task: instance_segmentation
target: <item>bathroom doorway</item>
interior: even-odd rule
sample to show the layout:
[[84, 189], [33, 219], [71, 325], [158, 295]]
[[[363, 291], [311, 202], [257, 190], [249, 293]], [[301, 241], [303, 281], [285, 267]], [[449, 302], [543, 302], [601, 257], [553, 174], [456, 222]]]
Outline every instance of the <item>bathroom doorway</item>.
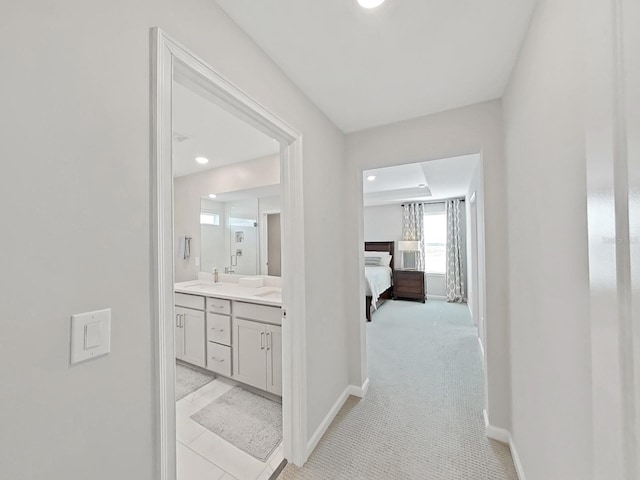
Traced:
[[[201, 60], [158, 29], [154, 29], [152, 37], [153, 57], [152, 115], [154, 127], [152, 143], [153, 192], [152, 233], [155, 247], [154, 272], [158, 348], [159, 442], [160, 449], [159, 470], [161, 480], [174, 480], [176, 476], [176, 439], [188, 441], [200, 427], [182, 429], [176, 418], [176, 357], [196, 375], [212, 372], [233, 386], [228, 391], [243, 395], [248, 392], [251, 401], [263, 399], [282, 402], [281, 411], [282, 444], [280, 457], [297, 464], [303, 464], [306, 445], [304, 286], [301, 155], [300, 134], [273, 115], [221, 77]], [[243, 122], [268, 140], [276, 155], [275, 176], [278, 180], [280, 197], [281, 277], [258, 275], [260, 260], [250, 261], [242, 268], [256, 265], [256, 271], [236, 275], [233, 269], [238, 266], [238, 257], [259, 258], [260, 239], [250, 246], [249, 227], [259, 237], [259, 225], [237, 225], [249, 221], [245, 216], [232, 213], [232, 205], [218, 206], [207, 212], [205, 199], [220, 200], [223, 195], [254, 189], [241, 182], [243, 189], [217, 188], [231, 180], [219, 174], [194, 188], [185, 197], [185, 204], [193, 205], [196, 196], [197, 211], [188, 210], [189, 223], [195, 221], [201, 228], [197, 240], [194, 226], [180, 230], [177, 212], [182, 206], [174, 176], [175, 158], [180, 142], [189, 142], [190, 133], [176, 130], [175, 101], [182, 87], [234, 118], [223, 123]], [[223, 226], [229, 230], [223, 252], [210, 271], [203, 271], [203, 226]], [[208, 404], [188, 417], [212, 433], [217, 427], [209, 425], [203, 408], [212, 406], [203, 386], [198, 401]], [[277, 468], [271, 456], [276, 450], [267, 446], [252, 456], [264, 458], [264, 473]], [[217, 440], [207, 434], [209, 445], [198, 445], [203, 450], [215, 450]], [[194, 154], [192, 160], [199, 165], [207, 165], [200, 153]], [[241, 162], [230, 162], [217, 168], [236, 169]], [[263, 165], [259, 165], [255, 177], [264, 177]], [[259, 163], [274, 152], [249, 160]], [[234, 444], [225, 458], [243, 447]], [[247, 435], [238, 431], [237, 439]], [[247, 405], [245, 398], [237, 404]]]

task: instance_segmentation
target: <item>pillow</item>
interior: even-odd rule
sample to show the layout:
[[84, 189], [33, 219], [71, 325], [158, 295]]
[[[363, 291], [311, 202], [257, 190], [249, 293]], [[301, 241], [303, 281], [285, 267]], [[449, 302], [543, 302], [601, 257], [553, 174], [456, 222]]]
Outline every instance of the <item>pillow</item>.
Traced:
[[365, 251], [365, 265], [370, 266], [389, 266], [393, 256], [385, 252]]
[[392, 255], [388, 254], [384, 254], [381, 258], [380, 261], [380, 265], [383, 266], [389, 267], [392, 259]]
[[365, 259], [365, 266], [379, 266], [381, 262], [381, 257], [379, 256], [366, 256]]

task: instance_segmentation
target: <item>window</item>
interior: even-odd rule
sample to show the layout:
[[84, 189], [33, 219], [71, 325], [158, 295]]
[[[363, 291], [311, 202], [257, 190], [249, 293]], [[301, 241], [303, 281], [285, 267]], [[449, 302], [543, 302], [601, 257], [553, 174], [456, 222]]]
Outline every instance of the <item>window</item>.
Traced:
[[201, 213], [200, 216], [200, 221], [201, 225], [208, 225], [219, 226], [220, 224], [220, 215], [216, 213]]
[[438, 213], [429, 213], [425, 214], [424, 219], [425, 253], [425, 272], [430, 273], [446, 274], [446, 248], [447, 226], [446, 214], [444, 212]]

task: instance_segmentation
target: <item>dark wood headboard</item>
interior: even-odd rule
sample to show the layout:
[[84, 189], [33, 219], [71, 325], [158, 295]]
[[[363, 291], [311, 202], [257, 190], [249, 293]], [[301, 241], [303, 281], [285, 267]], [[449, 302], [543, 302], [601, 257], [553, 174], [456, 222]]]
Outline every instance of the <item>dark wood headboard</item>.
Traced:
[[394, 270], [394, 263], [395, 241], [388, 241], [386, 242], [365, 242], [365, 251], [369, 251], [384, 252], [389, 253], [392, 257], [390, 265], [391, 269]]

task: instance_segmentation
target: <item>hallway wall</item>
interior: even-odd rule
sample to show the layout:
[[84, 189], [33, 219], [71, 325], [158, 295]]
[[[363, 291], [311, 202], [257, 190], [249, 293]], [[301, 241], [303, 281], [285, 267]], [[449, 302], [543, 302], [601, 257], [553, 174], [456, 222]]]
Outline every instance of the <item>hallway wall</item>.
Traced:
[[507, 168], [507, 202], [508, 208], [510, 320], [512, 375], [512, 434], [527, 480], [545, 480], [550, 479], [585, 480], [593, 478], [592, 455], [589, 296], [588, 276], [586, 168], [585, 161], [583, 59], [581, 2], [577, 0], [541, 0], [537, 5], [527, 37], [503, 101]]
[[[55, 479], [122, 479], [157, 480], [157, 402], [150, 290], [150, 28], [158, 26], [303, 134], [306, 291], [306, 318], [308, 341], [308, 435], [312, 433], [348, 385], [345, 310], [344, 249], [331, 249], [331, 261], [327, 261], [327, 246], [344, 237], [344, 136], [212, 0], [116, 0], [105, 2], [31, 0], [4, 3], [0, 17], [0, 58], [4, 69], [0, 79], [0, 157], [6, 160], [0, 180], [0, 215], [7, 230], [1, 242], [0, 373], [4, 386], [0, 399], [0, 476], [14, 480]], [[69, 366], [70, 315], [106, 307], [112, 307], [112, 354], [81, 365]]]

